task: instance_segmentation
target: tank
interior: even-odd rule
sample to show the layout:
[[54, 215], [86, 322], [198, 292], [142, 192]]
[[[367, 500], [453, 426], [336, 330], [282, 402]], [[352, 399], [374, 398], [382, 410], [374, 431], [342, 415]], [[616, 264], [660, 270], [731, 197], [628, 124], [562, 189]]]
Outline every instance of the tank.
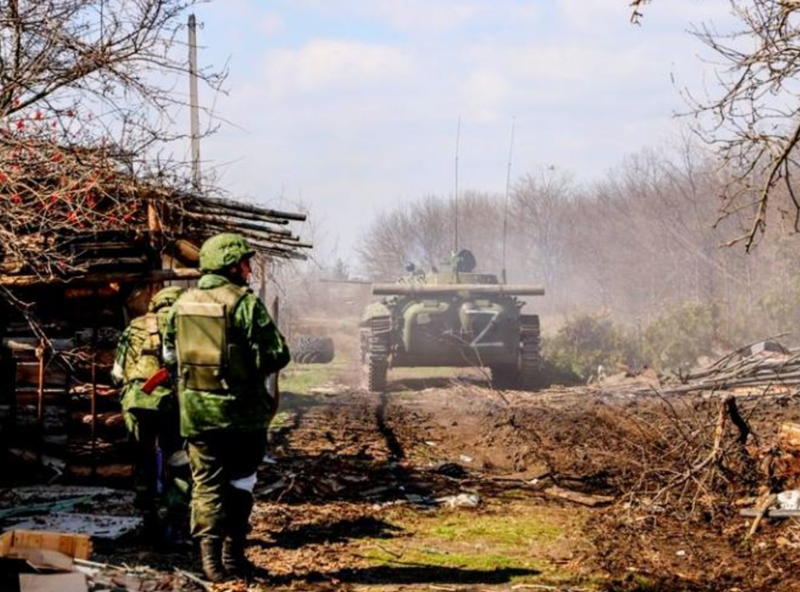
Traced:
[[470, 251], [462, 250], [449, 263], [445, 271], [434, 270], [426, 273], [411, 265], [407, 269], [408, 275], [395, 284], [373, 284], [372, 294], [382, 298], [367, 306], [360, 321], [361, 343], [361, 359], [366, 387], [373, 392], [386, 391], [388, 373], [391, 368], [406, 367], [480, 367], [490, 370], [493, 387], [501, 389], [534, 389], [540, 382], [542, 367], [540, 351], [540, 328], [538, 315], [521, 313], [525, 304], [519, 297], [544, 295], [544, 288], [530, 285], [512, 285], [501, 283], [496, 275], [476, 272], [476, 259]]

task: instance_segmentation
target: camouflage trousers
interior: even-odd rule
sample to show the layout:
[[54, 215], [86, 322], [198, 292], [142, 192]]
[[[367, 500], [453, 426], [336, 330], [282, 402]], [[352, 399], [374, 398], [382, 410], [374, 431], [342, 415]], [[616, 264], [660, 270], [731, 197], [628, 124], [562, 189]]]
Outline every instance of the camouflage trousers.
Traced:
[[254, 431], [226, 431], [211, 432], [187, 441], [193, 484], [191, 504], [191, 534], [195, 538], [244, 539], [249, 531], [249, 519], [254, 502], [253, 491], [256, 480], [256, 472], [266, 451], [267, 435], [264, 429]]
[[134, 468], [134, 486], [136, 493], [136, 505], [146, 513], [155, 512], [158, 493], [158, 482], [161, 477], [158, 456], [158, 452], [160, 448], [164, 464], [176, 452], [181, 450], [182, 442], [178, 432], [178, 421], [177, 412], [169, 413], [155, 410], [131, 409], [125, 411], [124, 416], [132, 441]]

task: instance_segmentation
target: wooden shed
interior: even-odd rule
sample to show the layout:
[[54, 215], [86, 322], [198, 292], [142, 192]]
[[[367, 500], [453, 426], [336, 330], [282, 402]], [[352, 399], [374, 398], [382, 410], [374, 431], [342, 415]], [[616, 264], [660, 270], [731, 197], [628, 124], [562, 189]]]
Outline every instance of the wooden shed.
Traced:
[[119, 392], [110, 383], [110, 371], [119, 335], [132, 317], [144, 313], [152, 293], [169, 283], [194, 281], [200, 275], [196, 268], [199, 246], [208, 236], [221, 231], [235, 231], [246, 235], [263, 258], [304, 258], [303, 251], [311, 246], [302, 242], [289, 227], [305, 219], [304, 214], [281, 212], [216, 196], [202, 195], [156, 177], [138, 175], [110, 156], [91, 151], [41, 145], [22, 157], [4, 152], [0, 136], [0, 334], [3, 346], [0, 355], [0, 444], [15, 457], [69, 476], [124, 477], [129, 470], [123, 443], [126, 436], [119, 412]]

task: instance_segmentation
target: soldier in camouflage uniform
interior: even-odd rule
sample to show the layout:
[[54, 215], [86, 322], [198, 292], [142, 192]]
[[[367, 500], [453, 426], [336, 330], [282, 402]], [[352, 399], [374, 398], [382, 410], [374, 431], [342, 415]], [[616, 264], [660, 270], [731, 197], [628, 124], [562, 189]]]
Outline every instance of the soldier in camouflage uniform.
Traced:
[[[159, 291], [150, 302], [148, 313], [133, 320], [123, 333], [118, 346], [112, 376], [115, 383], [123, 385], [122, 406], [125, 422], [134, 443], [134, 456], [136, 504], [143, 512], [145, 520], [145, 529], [148, 535], [155, 538], [161, 536], [157, 515], [157, 484], [159, 479], [157, 449], [161, 449], [163, 459], [179, 472], [179, 467], [187, 462], [179, 434], [177, 402], [172, 384], [168, 381], [157, 386], [149, 393], [143, 390], [144, 383], [162, 367], [162, 357], [163, 334], [168, 312], [183, 290], [178, 287], [168, 287]], [[170, 492], [173, 499], [181, 495], [175, 492]]]
[[200, 266], [203, 274], [196, 288], [184, 293], [170, 312], [164, 346], [165, 360], [177, 365], [181, 434], [186, 437], [193, 478], [192, 509], [192, 536], [199, 540], [204, 573], [211, 582], [223, 581], [228, 576], [243, 576], [252, 569], [244, 554], [257, 470], [266, 450], [267, 428], [278, 407], [266, 389], [267, 377], [285, 366], [291, 358], [285, 340], [272, 321], [263, 303], [247, 286], [253, 250], [242, 236], [227, 233], [214, 236], [205, 242], [200, 251]]

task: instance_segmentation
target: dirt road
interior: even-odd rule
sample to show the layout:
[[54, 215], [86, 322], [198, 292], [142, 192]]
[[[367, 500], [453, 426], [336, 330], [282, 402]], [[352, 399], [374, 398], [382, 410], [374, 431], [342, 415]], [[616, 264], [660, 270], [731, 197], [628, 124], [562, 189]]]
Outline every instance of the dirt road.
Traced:
[[396, 390], [381, 397], [335, 384], [285, 396], [281, 426], [273, 432], [273, 453], [277, 462], [264, 467], [250, 557], [270, 573], [263, 584], [293, 587], [418, 590], [527, 589], [535, 585], [565, 589], [595, 588], [592, 571], [581, 565], [580, 556], [588, 550], [581, 534], [587, 511], [545, 498], [540, 480], [549, 470], [537, 460], [531, 445], [508, 423], [507, 402], [489, 390], [477, 389], [472, 384], [444, 386], [439, 379], [426, 379], [440, 387], [414, 391], [402, 380]]
[[[790, 589], [797, 584], [793, 549], [799, 541], [786, 523], [765, 523], [756, 537], [743, 545], [749, 524], [730, 503], [755, 503], [756, 483], [728, 474], [729, 484], [721, 488], [703, 480], [689, 506], [675, 493], [662, 509], [637, 514], [627, 509], [629, 488], [643, 479], [643, 466], [661, 454], [658, 441], [646, 455], [634, 430], [665, 434], [664, 417], [680, 429], [713, 432], [718, 406], [714, 397], [697, 395], [669, 401], [654, 397], [590, 394], [584, 389], [557, 388], [538, 393], [491, 391], [479, 374], [395, 373], [389, 394], [374, 396], [356, 388], [351, 366], [296, 367], [287, 374], [283, 412], [272, 435], [274, 464], [264, 465], [250, 557], [265, 569], [259, 588], [387, 590], [755, 590]], [[767, 442], [782, 419], [798, 417], [797, 397], [764, 400], [742, 399], [742, 409], [762, 442]], [[614, 505], [590, 507], [552, 495], [555, 487], [596, 500], [614, 499]], [[708, 508], [696, 514], [690, 509], [706, 503]], [[620, 418], [639, 418], [632, 424]]]

